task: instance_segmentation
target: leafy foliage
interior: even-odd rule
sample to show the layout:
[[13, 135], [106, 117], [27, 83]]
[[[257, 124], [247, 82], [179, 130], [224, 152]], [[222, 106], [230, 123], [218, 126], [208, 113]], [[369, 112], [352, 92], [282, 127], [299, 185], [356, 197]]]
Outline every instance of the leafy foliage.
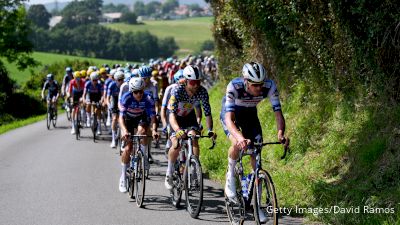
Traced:
[[128, 24], [136, 24], [137, 22], [137, 15], [135, 13], [131, 12], [124, 12], [123, 14], [122, 12], [121, 18], [121, 22], [124, 22]]
[[51, 17], [51, 15], [42, 4], [38, 4], [36, 5], [31, 5], [27, 13], [27, 19], [31, 21], [32, 23], [38, 27], [45, 29], [46, 29], [50, 28], [48, 24]]

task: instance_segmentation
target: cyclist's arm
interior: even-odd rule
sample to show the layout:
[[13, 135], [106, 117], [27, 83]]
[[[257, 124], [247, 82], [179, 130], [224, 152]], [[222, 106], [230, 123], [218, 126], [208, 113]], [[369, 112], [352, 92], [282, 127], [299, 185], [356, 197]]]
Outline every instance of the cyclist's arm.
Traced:
[[47, 82], [45, 82], [45, 83], [42, 90], [41, 95], [42, 99], [44, 99], [44, 93], [47, 87]]
[[57, 88], [57, 91], [56, 100], [59, 98], [60, 91], [59, 93], [59, 86], [57, 82], [56, 84]]
[[121, 135], [123, 136], [125, 136], [129, 133], [128, 132], [125, 122], [124, 118], [125, 116], [121, 113], [119, 117], [119, 124], [121, 128], [121, 133], [122, 131]]
[[65, 93], [65, 89], [66, 81], [66, 76], [64, 76], [61, 89], [61, 93], [64, 97]]
[[285, 127], [285, 120], [281, 111], [276, 111], [275, 113], [275, 117], [277, 125], [278, 135], [278, 140], [280, 141], [284, 139]]
[[174, 131], [178, 131], [180, 128], [177, 122], [176, 118], [175, 113], [171, 112], [169, 114], [169, 121], [170, 125]]
[[196, 118], [198, 124], [201, 124], [202, 116], [202, 110], [200, 104], [195, 104], [195, 108]]
[[237, 140], [239, 140], [244, 139], [243, 135], [240, 133], [235, 123], [234, 124], [235, 118], [235, 113], [233, 112], [226, 112], [225, 114], [225, 118], [224, 118], [226, 126], [230, 134]]

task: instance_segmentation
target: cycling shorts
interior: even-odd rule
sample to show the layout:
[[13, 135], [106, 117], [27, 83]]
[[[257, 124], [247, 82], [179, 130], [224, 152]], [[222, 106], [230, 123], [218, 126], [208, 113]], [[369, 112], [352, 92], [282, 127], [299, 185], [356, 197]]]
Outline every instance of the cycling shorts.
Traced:
[[[175, 115], [179, 127], [181, 128], [179, 129], [184, 129], [190, 131], [188, 130], [193, 130], [197, 132], [199, 131], [199, 125], [197, 122], [196, 115], [194, 111], [193, 109], [189, 114], [183, 117]], [[171, 127], [171, 137], [173, 137], [175, 136], [175, 132]]]
[[134, 134], [134, 129], [136, 129], [139, 125], [145, 127], [147, 127], [150, 123], [150, 118], [145, 114], [141, 114], [143, 115], [134, 118], [126, 117], [126, 116], [124, 117], [125, 125], [129, 133]]
[[101, 97], [101, 94], [99, 93], [88, 93], [86, 96], [86, 101], [89, 105], [92, 102], [96, 102], [96, 103], [100, 101]]

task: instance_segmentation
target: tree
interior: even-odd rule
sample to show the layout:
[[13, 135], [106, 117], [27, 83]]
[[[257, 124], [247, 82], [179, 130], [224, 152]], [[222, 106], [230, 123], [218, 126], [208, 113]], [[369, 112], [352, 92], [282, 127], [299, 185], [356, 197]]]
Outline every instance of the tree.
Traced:
[[[26, 19], [26, 12], [22, 5], [22, 0], [8, 0], [6, 1], [1, 1], [0, 6], [0, 51], [0, 57], [4, 57], [10, 62], [16, 62], [18, 69], [25, 69], [27, 66], [35, 64], [35, 61], [29, 55], [32, 51], [33, 45], [29, 42], [28, 38], [29, 28], [29, 23]], [[2, 63], [0, 63], [1, 68]]]
[[172, 37], [167, 37], [163, 39], [159, 39], [158, 44], [159, 48], [158, 55], [162, 57], [170, 57], [175, 51], [179, 49], [178, 45], [176, 43], [174, 38]]
[[160, 11], [161, 7], [162, 4], [160, 2], [156, 1], [153, 1], [149, 2], [149, 3], [145, 5], [145, 11], [146, 15], [151, 15], [156, 13]]
[[82, 25], [89, 24], [97, 24], [99, 21], [99, 16], [101, 13], [102, 0], [85, 0], [83, 1], [74, 1], [70, 3], [63, 9], [62, 13], [62, 20], [57, 26], [72, 28]]
[[136, 3], [135, 1], [134, 8], [134, 13], [139, 16], [144, 15], [146, 15], [145, 6], [145, 4], [141, 1], [137, 1]]
[[192, 4], [188, 5], [188, 6], [191, 11], [195, 11], [200, 12], [204, 10], [196, 3], [194, 4]]
[[27, 19], [31, 21], [35, 25], [42, 28], [47, 29], [49, 28], [49, 21], [51, 17], [51, 15], [42, 4], [39, 4], [35, 5], [31, 5], [27, 13]]
[[121, 22], [124, 22], [128, 24], [136, 24], [137, 22], [137, 17], [135, 13], [131, 12], [125, 12], [127, 13], [122, 13], [121, 18]]
[[214, 49], [214, 42], [211, 40], [207, 40], [203, 42], [201, 46], [201, 51], [213, 51]]
[[172, 11], [176, 8], [179, 7], [179, 1], [177, 0], [166, 0], [162, 5], [161, 10], [162, 8], [162, 13], [168, 13]]

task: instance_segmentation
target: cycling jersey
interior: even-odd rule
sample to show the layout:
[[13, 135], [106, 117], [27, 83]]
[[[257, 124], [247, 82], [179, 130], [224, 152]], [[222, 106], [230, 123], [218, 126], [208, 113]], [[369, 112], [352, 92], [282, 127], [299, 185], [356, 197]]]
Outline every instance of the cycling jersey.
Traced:
[[112, 81], [108, 86], [107, 94], [107, 98], [111, 96], [110, 101], [110, 105], [109, 103], [108, 107], [113, 113], [117, 113], [118, 111], [118, 96], [120, 92], [120, 87], [118, 86], [116, 81]]
[[96, 102], [100, 101], [102, 94], [103, 90], [103, 86], [99, 83], [98, 82], [95, 86], [93, 82], [91, 81], [90, 81], [85, 84], [85, 89], [87, 94], [86, 97], [86, 101], [90, 103], [91, 102]]
[[[120, 91], [118, 97], [118, 99], [122, 99], [122, 97], [125, 93], [129, 92], [129, 87], [128, 82], [124, 82], [120, 87]], [[120, 101], [118, 103], [118, 107], [121, 111]]]
[[134, 98], [132, 93], [128, 92], [129, 93], [125, 93], [119, 101], [120, 109], [120, 115], [125, 117], [133, 118], [141, 116], [145, 114], [149, 117], [155, 116], [155, 113], [154, 102], [149, 93], [145, 92], [144, 91], [143, 96], [140, 101], [136, 101], [136, 99]]
[[[164, 96], [162, 100], [162, 105], [160, 106], [167, 107], [169, 99], [170, 99], [171, 94], [172, 90], [178, 87], [180, 85], [176, 83], [170, 85], [165, 89]], [[200, 108], [200, 102], [196, 101], [194, 104], [194, 107], [199, 108]]]
[[68, 73], [64, 75], [63, 80], [63, 85], [65, 85], [65, 91], [68, 91], [69, 87], [69, 84], [72, 79], [74, 79], [72, 74], [73, 73], [69, 74]]
[[206, 89], [202, 86], [200, 86], [197, 92], [190, 98], [188, 94], [185, 89], [185, 86], [179, 85], [178, 87], [172, 90], [170, 98], [168, 102], [168, 110], [173, 113], [174, 113], [178, 116], [184, 117], [193, 111], [195, 103], [200, 101], [203, 107], [205, 116], [211, 115], [211, 108], [209, 102], [209, 97]]
[[68, 93], [75, 95], [76, 94], [83, 94], [83, 91], [85, 87], [85, 83], [84, 80], [80, 79], [79, 81], [75, 79], [73, 79], [70, 83], [68, 91]]
[[158, 101], [159, 100], [158, 93], [158, 83], [156, 81], [152, 80], [150, 80], [150, 84], [146, 87], [145, 88], [144, 90], [148, 92], [150, 94], [154, 101]]
[[44, 90], [48, 89], [48, 94], [46, 95], [50, 98], [55, 97], [53, 96], [57, 96], [59, 90], [59, 86], [57, 82], [57, 81], [54, 80], [52, 83], [47, 80], [46, 81], [44, 84], [43, 89]]
[[275, 84], [272, 80], [266, 80], [262, 88], [262, 94], [259, 96], [253, 96], [246, 91], [243, 78], [236, 78], [230, 82], [227, 87], [226, 94], [223, 98], [222, 103], [222, 107], [220, 117], [224, 130], [227, 135], [231, 135], [225, 123], [225, 116], [226, 112], [235, 112], [235, 125], [242, 130], [242, 134], [246, 139], [250, 139], [254, 142], [256, 140], [262, 140], [262, 131], [257, 112], [257, 104], [266, 98], [269, 98], [273, 111], [281, 111], [281, 107], [279, 99], [279, 94]]

